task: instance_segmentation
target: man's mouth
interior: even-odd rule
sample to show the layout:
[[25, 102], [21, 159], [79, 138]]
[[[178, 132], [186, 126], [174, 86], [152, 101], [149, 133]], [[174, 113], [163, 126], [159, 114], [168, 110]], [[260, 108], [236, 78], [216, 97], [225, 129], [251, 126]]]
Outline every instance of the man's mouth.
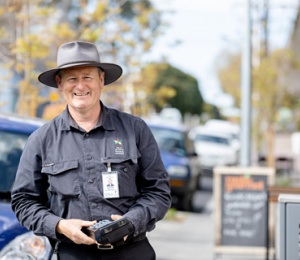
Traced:
[[91, 92], [86, 92], [88, 93], [74, 93], [75, 96], [85, 96], [89, 94]]

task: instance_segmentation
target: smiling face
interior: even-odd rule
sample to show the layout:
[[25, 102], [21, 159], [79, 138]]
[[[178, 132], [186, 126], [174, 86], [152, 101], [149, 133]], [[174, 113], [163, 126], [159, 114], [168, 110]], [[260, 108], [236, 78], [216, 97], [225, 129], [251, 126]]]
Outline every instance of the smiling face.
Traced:
[[92, 112], [100, 108], [100, 101], [101, 92], [104, 86], [104, 72], [101, 72], [101, 76], [99, 75], [99, 71], [97, 67], [92, 67], [73, 67], [61, 70], [60, 72], [60, 76], [56, 76], [56, 79], [59, 91], [62, 92], [63, 96], [67, 103], [70, 111], [72, 114], [72, 111], [82, 113]]

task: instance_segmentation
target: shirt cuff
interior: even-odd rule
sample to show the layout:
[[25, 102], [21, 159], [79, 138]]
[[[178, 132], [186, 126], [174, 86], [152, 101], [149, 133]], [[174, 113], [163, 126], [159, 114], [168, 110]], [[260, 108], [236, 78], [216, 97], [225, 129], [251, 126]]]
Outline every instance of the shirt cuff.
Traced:
[[57, 240], [60, 240], [60, 235], [56, 233], [56, 228], [57, 224], [62, 218], [55, 215], [49, 215], [46, 220], [44, 228], [45, 232], [44, 232], [47, 237]]
[[124, 213], [123, 217], [127, 217], [132, 223], [135, 229], [134, 232], [134, 236], [136, 236], [140, 234], [141, 233], [146, 232], [146, 224], [142, 221], [145, 220], [139, 210], [135, 209], [136, 210], [131, 210], [125, 214]]

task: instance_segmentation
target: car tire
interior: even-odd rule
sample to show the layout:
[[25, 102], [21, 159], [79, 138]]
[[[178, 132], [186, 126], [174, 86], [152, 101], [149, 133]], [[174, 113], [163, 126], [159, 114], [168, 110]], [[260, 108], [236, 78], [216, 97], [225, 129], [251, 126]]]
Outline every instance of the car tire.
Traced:
[[178, 198], [177, 207], [178, 210], [187, 211], [192, 211], [193, 207], [193, 192], [190, 192], [183, 195], [183, 196]]

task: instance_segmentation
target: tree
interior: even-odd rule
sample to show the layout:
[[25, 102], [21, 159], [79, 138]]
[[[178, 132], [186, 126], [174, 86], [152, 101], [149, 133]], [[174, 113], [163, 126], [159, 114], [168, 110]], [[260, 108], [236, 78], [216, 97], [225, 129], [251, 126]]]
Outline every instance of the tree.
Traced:
[[265, 122], [266, 126], [267, 154], [267, 162], [268, 166], [273, 167], [275, 166], [274, 149], [274, 139], [276, 118], [282, 107], [288, 105], [288, 107], [292, 109], [291, 105], [287, 103], [291, 95], [288, 91], [288, 85], [285, 84], [284, 79], [290, 69], [298, 67], [298, 61], [295, 55], [295, 53], [288, 49], [282, 49], [271, 52], [268, 57], [262, 60], [259, 67], [253, 69], [253, 93], [254, 97], [253, 101], [253, 105], [256, 109], [257, 114], [256, 118], [258, 122]]
[[190, 75], [183, 72], [167, 63], [163, 62], [164, 63], [150, 63], [142, 69], [140, 80], [135, 83], [136, 86], [143, 87], [147, 91], [145, 95], [147, 99], [147, 103], [152, 105], [158, 112], [167, 104], [180, 110], [183, 116], [186, 112], [187, 113], [200, 115], [203, 111], [204, 102], [199, 89], [197, 80]]
[[[151, 47], [155, 39], [159, 35], [161, 27], [161, 13], [155, 9], [150, 0], [115, 0], [109, 1], [67, 0], [63, 1], [51, 0], [46, 1], [38, 0], [6, 0], [1, 3], [0, 12], [10, 14], [9, 21], [5, 22], [0, 32], [4, 36], [8, 36], [2, 38], [2, 45], [9, 36], [10, 44], [5, 45], [7, 53], [5, 63], [11, 65], [7, 68], [21, 75], [19, 106], [19, 113], [35, 115], [38, 102], [46, 102], [40, 98], [40, 93], [44, 89], [37, 81], [37, 75], [47, 68], [56, 66], [56, 53], [58, 46], [65, 42], [75, 40], [82, 40], [95, 43], [99, 47], [101, 54], [105, 54], [100, 58], [106, 62], [116, 62], [124, 67], [127, 74], [134, 73], [138, 70], [141, 58]], [[116, 89], [114, 86], [118, 86], [118, 94], [127, 92], [126, 85], [119, 83], [109, 87], [113, 96]], [[5, 27], [12, 21], [14, 21], [12, 28]]]
[[186, 113], [196, 114], [200, 115], [203, 110], [203, 104], [204, 102], [201, 93], [200, 94], [198, 83], [196, 79], [190, 75], [185, 73], [178, 69], [168, 64], [165, 69], [161, 70], [158, 75], [155, 85], [155, 89], [161, 88], [161, 86], [167, 86], [171, 87], [176, 90], [176, 94], [174, 97], [170, 98], [168, 102], [171, 106], [179, 109], [183, 115]]
[[[288, 86], [284, 83], [284, 79], [289, 69], [298, 67], [298, 62], [296, 56], [290, 49], [280, 49], [272, 52], [260, 62], [259, 66], [253, 68], [252, 81], [252, 105], [254, 112], [255, 119], [254, 129], [257, 136], [257, 140], [261, 140], [263, 137], [267, 142], [267, 165], [274, 168], [275, 160], [273, 153], [274, 135], [274, 126], [278, 112], [284, 106], [292, 107], [288, 101], [293, 99], [292, 95], [288, 90]], [[239, 108], [240, 104], [240, 85], [239, 74], [240, 54], [230, 56], [226, 56], [231, 58], [227, 59], [227, 66], [223, 64], [218, 69], [219, 80], [224, 91], [232, 95], [235, 100], [235, 103]]]
[[[39, 97], [39, 88], [36, 87], [34, 83], [36, 76], [33, 60], [43, 58], [48, 55], [48, 50], [45, 45], [43, 39], [39, 36], [38, 32], [32, 33], [31, 28], [31, 24], [41, 20], [41, 21], [45, 21], [45, 17], [51, 14], [52, 10], [46, 8], [42, 14], [37, 7], [37, 4], [41, 1], [25, 0], [18, 0], [10, 1], [6, 0], [1, 2], [0, 7], [0, 11], [3, 15], [4, 25], [1, 29], [2, 34], [1, 41], [1, 52], [5, 54], [1, 57], [4, 64], [4, 68], [12, 73], [12, 77], [19, 76], [21, 79], [18, 84], [19, 88], [19, 100], [18, 111], [30, 116], [34, 116], [39, 103], [44, 102], [43, 98]], [[32, 3], [36, 3], [33, 6]]]

